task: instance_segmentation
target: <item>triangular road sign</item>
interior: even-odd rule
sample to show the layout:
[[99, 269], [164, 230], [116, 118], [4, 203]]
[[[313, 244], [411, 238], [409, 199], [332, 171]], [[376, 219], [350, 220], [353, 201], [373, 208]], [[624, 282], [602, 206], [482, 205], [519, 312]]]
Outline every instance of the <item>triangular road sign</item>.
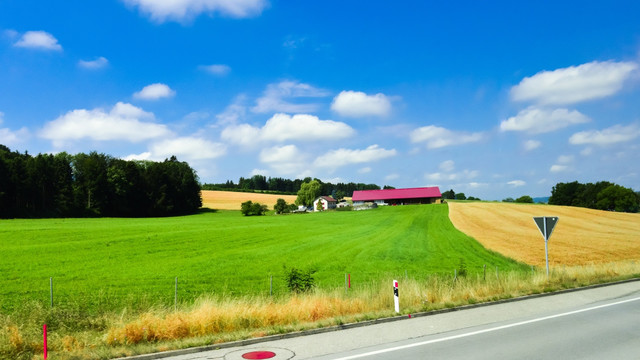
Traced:
[[545, 240], [548, 241], [559, 219], [558, 217], [533, 217], [534, 220]]

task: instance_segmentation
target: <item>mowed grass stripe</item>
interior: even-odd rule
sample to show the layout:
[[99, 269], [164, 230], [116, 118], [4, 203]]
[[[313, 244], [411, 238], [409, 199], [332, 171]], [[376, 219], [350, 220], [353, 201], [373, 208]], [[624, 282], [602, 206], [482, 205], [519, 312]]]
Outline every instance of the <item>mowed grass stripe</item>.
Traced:
[[6, 310], [18, 306], [21, 302], [32, 299], [49, 302], [49, 277], [53, 277], [56, 303], [72, 302], [81, 303], [88, 307], [117, 308], [124, 305], [173, 302], [174, 278], [179, 277], [179, 298], [186, 301], [205, 293], [233, 295], [265, 294], [269, 292], [268, 277], [273, 274], [276, 292], [284, 292], [282, 265], [318, 269], [316, 276], [320, 288], [330, 289], [344, 286], [344, 273], [351, 273], [354, 286], [404, 275], [405, 269], [410, 277], [421, 277], [433, 273], [453, 273], [463, 259], [470, 272], [480, 272], [484, 264], [498, 266], [504, 270], [523, 269], [523, 265], [484, 249], [479, 243], [455, 229], [449, 220], [447, 205], [388, 207], [370, 211], [334, 212], [280, 216], [244, 217], [237, 211], [206, 212], [192, 216], [143, 219], [66, 219], [4, 220], [0, 229], [0, 250], [3, 256], [0, 266], [0, 306]]
[[468, 203], [460, 202], [450, 202], [451, 219], [456, 228], [475, 238], [486, 247], [523, 262], [539, 266], [545, 266], [544, 241], [533, 220], [533, 216], [559, 216], [559, 221], [549, 241], [549, 257], [550, 265], [582, 265], [640, 259], [640, 214], [621, 213], [563, 206], [475, 202]]

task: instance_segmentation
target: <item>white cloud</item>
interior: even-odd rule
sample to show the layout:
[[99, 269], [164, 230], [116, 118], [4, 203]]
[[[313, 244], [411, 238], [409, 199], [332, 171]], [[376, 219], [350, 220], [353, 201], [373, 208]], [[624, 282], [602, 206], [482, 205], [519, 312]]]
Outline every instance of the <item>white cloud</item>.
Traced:
[[568, 166], [564, 165], [555, 164], [551, 166], [550, 171], [553, 172], [557, 173], [558, 172], [563, 172], [568, 170]]
[[423, 142], [427, 142], [427, 148], [431, 149], [464, 144], [466, 143], [477, 142], [483, 139], [483, 133], [474, 133], [458, 132], [431, 125], [415, 129], [410, 135], [411, 141], [414, 143]]
[[172, 21], [184, 22], [192, 19], [202, 13], [212, 14], [217, 12], [222, 15], [237, 18], [244, 18], [259, 15], [268, 4], [266, 0], [173, 0], [169, 1], [163, 0], [122, 0], [127, 4], [131, 6], [137, 6], [141, 12], [150, 16], [152, 20], [157, 22]]
[[171, 134], [165, 125], [142, 120], [154, 120], [154, 115], [130, 104], [119, 102], [108, 112], [100, 108], [91, 110], [81, 109], [72, 110], [45, 125], [39, 134], [43, 138], [51, 140], [56, 144], [61, 144], [65, 141], [85, 139], [91, 139], [99, 141], [116, 141], [120, 140], [132, 142], [137, 142], [167, 136]]
[[512, 186], [515, 187], [520, 187], [526, 185], [526, 182], [522, 180], [515, 180], [507, 182], [507, 184]]
[[528, 140], [523, 143], [523, 147], [525, 151], [531, 151], [540, 147], [541, 146], [541, 142], [536, 140]]
[[275, 112], [298, 113], [306, 113], [316, 111], [320, 105], [317, 104], [303, 103], [291, 103], [285, 99], [306, 98], [311, 98], [324, 97], [330, 94], [324, 90], [316, 88], [308, 84], [288, 80], [275, 84], [269, 84], [261, 97], [256, 100], [256, 105], [252, 109], [253, 112], [260, 113]]
[[397, 151], [394, 149], [389, 150], [381, 148], [377, 145], [372, 145], [364, 149], [342, 149], [332, 150], [316, 158], [313, 165], [319, 167], [334, 168], [352, 164], [365, 163], [376, 161], [397, 155]]
[[231, 72], [231, 68], [227, 65], [221, 64], [214, 64], [212, 65], [203, 65], [199, 67], [202, 70], [214, 75], [219, 76], [225, 76]]
[[150, 100], [157, 100], [157, 99], [173, 97], [175, 95], [175, 91], [171, 89], [168, 85], [160, 83], [155, 83], [150, 85], [145, 86], [142, 90], [133, 94], [133, 97], [137, 99]]
[[574, 145], [586, 145], [607, 146], [631, 141], [639, 137], [640, 137], [640, 127], [636, 124], [632, 124], [627, 126], [617, 125], [601, 130], [585, 131], [574, 134], [570, 137], [569, 142]]
[[558, 157], [557, 162], [561, 164], [568, 164], [574, 161], [574, 156], [570, 155], [562, 155]]
[[286, 145], [284, 146], [276, 146], [264, 149], [260, 153], [259, 158], [261, 162], [267, 164], [279, 174], [294, 174], [302, 172], [304, 168], [308, 165], [308, 156], [300, 151], [295, 145]]
[[195, 160], [213, 159], [223, 156], [226, 152], [226, 145], [219, 143], [215, 143], [199, 137], [179, 137], [179, 138], [163, 140], [152, 144], [150, 148], [151, 152], [155, 158], [167, 158], [174, 155], [180, 159]]
[[593, 148], [591, 147], [586, 147], [579, 153], [584, 156], [588, 156], [592, 154], [593, 152]]
[[92, 70], [99, 69], [106, 67], [109, 63], [109, 61], [104, 57], [99, 57], [98, 59], [86, 61], [84, 60], [78, 60], [78, 65], [83, 68]]
[[363, 92], [351, 91], [343, 91], [334, 98], [331, 107], [332, 110], [343, 116], [350, 117], [379, 116], [387, 116], [391, 110], [391, 104], [387, 96], [381, 93], [373, 95], [368, 95]]
[[537, 134], [551, 132], [575, 124], [585, 123], [591, 121], [588, 117], [575, 110], [571, 111], [564, 109], [549, 110], [531, 106], [521, 111], [515, 116], [501, 122], [500, 127], [501, 131], [524, 131], [531, 134]]
[[262, 128], [258, 128], [247, 124], [243, 124], [230, 126], [224, 129], [221, 134], [221, 138], [225, 140], [243, 145], [248, 145], [260, 141], [272, 141], [276, 142], [295, 141], [334, 140], [349, 137], [355, 134], [355, 130], [344, 123], [331, 120], [321, 120], [316, 116], [304, 114], [299, 114], [292, 116], [280, 113], [275, 115], [268, 120]]
[[251, 177], [252, 176], [256, 175], [269, 176], [269, 171], [265, 169], [253, 169], [250, 173]]
[[453, 160], [446, 160], [448, 161], [443, 161], [439, 166], [440, 170], [444, 171], [445, 172], [452, 172], [455, 168], [455, 164]]
[[131, 154], [122, 158], [124, 160], [128, 161], [147, 160], [152, 160], [152, 153], [150, 152], [144, 152], [140, 154]]
[[244, 119], [246, 115], [246, 107], [244, 104], [246, 97], [245, 95], [239, 95], [234, 99], [233, 103], [227, 106], [224, 111], [216, 116], [218, 125], [226, 125], [235, 124], [239, 121]]
[[13, 46], [18, 47], [37, 49], [58, 51], [62, 51], [62, 47], [54, 36], [47, 32], [43, 31], [28, 31], [22, 35], [18, 41], [13, 44]]
[[384, 180], [386, 181], [390, 181], [395, 180], [400, 178], [400, 175], [395, 173], [391, 174], [390, 174], [386, 176], [385, 176]]
[[371, 167], [363, 167], [365, 168], [358, 169], [358, 173], [360, 174], [364, 174], [369, 173], [373, 170], [372, 169]]
[[471, 179], [476, 178], [480, 173], [476, 170], [466, 170], [456, 173], [440, 173], [440, 172], [425, 174], [425, 179], [436, 182], [451, 181], [457, 181], [465, 179]]
[[[29, 135], [28, 129], [23, 127], [15, 132], [8, 128], [0, 128], [0, 144], [8, 146], [16, 145], [24, 141]], [[0, 112], [0, 125], [3, 121], [3, 114], [4, 113]]]
[[527, 77], [511, 89], [511, 98], [516, 101], [531, 101], [541, 104], [570, 104], [597, 99], [613, 95], [621, 89], [625, 80], [638, 68], [638, 64], [634, 62], [615, 62], [611, 61], [603, 62], [593, 62], [552, 71], [542, 71], [531, 77]]

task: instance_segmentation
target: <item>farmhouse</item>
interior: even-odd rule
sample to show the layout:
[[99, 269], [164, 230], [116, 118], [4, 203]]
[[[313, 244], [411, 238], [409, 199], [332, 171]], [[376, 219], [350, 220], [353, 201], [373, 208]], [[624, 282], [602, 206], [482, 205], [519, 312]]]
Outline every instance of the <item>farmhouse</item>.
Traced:
[[331, 209], [335, 209], [337, 205], [337, 200], [329, 196], [322, 196], [317, 198], [316, 198], [313, 203], [313, 207], [314, 211], [321, 211]]
[[395, 205], [418, 204], [437, 204], [441, 202], [441, 196], [442, 196], [438, 187], [423, 187], [419, 188], [394, 189], [376, 190], [370, 190], [354, 191], [352, 199], [354, 206], [362, 205], [366, 202], [371, 202], [380, 205]]

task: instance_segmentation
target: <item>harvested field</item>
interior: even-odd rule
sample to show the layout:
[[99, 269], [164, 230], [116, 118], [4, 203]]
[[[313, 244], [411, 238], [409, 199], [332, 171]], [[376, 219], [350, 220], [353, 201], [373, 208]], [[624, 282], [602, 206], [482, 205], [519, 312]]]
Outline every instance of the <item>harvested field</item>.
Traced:
[[278, 195], [257, 193], [241, 192], [213, 191], [206, 190], [201, 191], [203, 207], [219, 210], [240, 210], [241, 203], [248, 201], [258, 202], [262, 204], [268, 205], [271, 211], [279, 198], [283, 198], [288, 204], [295, 202], [297, 196], [293, 195]]
[[477, 240], [487, 248], [520, 261], [537, 266], [545, 266], [544, 240], [531, 217], [538, 216], [559, 216], [559, 221], [549, 241], [549, 258], [550, 266], [559, 265], [581, 265], [629, 260], [640, 260], [640, 214], [618, 213], [574, 207], [542, 205], [474, 202], [473, 203], [449, 202], [449, 217], [456, 228]]

